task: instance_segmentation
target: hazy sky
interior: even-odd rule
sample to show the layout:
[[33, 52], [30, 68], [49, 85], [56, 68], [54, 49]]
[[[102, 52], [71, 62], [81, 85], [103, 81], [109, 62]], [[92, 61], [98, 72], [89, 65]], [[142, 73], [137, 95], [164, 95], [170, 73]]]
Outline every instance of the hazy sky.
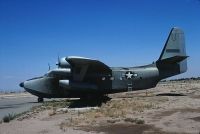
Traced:
[[200, 76], [200, 53], [200, 2], [197, 0], [168, 0], [164, 1], [154, 0], [82, 0], [0, 0], [0, 89], [19, 89], [19, 82], [36, 76], [40, 76], [48, 71], [48, 63], [50, 63], [53, 69], [57, 60], [57, 54], [62, 57], [70, 55], [76, 55], [98, 59], [110, 66], [133, 66], [151, 63], [158, 59], [169, 32], [172, 27], [177, 26], [184, 30], [186, 37], [187, 52], [190, 57], [188, 63], [188, 72], [178, 77]]

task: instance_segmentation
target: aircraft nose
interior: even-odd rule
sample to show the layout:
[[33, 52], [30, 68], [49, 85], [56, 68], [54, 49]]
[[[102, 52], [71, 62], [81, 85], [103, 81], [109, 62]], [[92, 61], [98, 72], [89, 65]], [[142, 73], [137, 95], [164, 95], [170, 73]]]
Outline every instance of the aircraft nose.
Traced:
[[24, 82], [23, 82], [18, 85], [23, 88], [24, 86]]

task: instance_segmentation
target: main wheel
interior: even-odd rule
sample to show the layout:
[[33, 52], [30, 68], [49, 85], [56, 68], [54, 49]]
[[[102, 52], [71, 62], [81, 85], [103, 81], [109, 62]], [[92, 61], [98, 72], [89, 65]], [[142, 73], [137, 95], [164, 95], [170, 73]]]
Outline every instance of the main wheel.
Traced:
[[39, 97], [38, 100], [39, 103], [44, 101], [44, 99]]

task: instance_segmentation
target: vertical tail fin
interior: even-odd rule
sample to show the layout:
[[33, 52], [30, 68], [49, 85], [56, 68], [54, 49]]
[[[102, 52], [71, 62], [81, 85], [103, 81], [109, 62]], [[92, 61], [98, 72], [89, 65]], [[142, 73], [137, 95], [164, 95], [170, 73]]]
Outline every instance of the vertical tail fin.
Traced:
[[177, 28], [172, 28], [172, 29], [169, 35], [164, 47], [160, 56], [159, 60], [161, 60], [172, 57], [177, 56], [186, 56], [185, 44], [185, 40], [184, 33], [181, 29]]
[[172, 28], [161, 54], [157, 62], [158, 67], [162, 69], [161, 70], [165, 72], [168, 76], [172, 76], [178, 74], [183, 73], [187, 71], [187, 59], [185, 59], [189, 56], [186, 56], [185, 44], [185, 40], [184, 33], [181, 29], [174, 27], [176, 28]]

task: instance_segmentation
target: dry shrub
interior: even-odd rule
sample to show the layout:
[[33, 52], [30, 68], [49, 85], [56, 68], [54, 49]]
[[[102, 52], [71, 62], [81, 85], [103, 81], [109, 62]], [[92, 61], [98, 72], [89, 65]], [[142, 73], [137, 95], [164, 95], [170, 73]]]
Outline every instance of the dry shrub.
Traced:
[[107, 120], [107, 122], [113, 124], [120, 121], [120, 119], [109, 119], [111, 120]]
[[10, 114], [9, 112], [9, 114], [3, 117], [3, 122], [8, 123], [12, 120], [14, 120], [17, 116], [17, 114], [12, 114], [14, 113]]
[[106, 117], [115, 117], [113, 118], [125, 117], [126, 114], [131, 113], [134, 111], [142, 112], [143, 111], [146, 109], [150, 109], [156, 106], [155, 105], [155, 104], [148, 102], [143, 102], [143, 100], [137, 100], [139, 98], [136, 98], [136, 100], [128, 99], [118, 100], [113, 100], [109, 102], [106, 104], [102, 105], [100, 109], [96, 110], [92, 110], [87, 113], [86, 112], [86, 116], [91, 118]]
[[52, 109], [54, 110], [49, 111], [48, 115], [51, 116], [56, 115], [56, 110]]
[[144, 124], [146, 122], [144, 120], [135, 118], [125, 118], [124, 121], [127, 122], [138, 124]]
[[150, 109], [156, 106], [152, 103], [148, 102], [144, 102], [144, 100], [138, 100], [138, 98], [134, 98], [136, 99], [131, 99], [115, 100], [111, 100], [111, 101], [107, 103], [102, 105], [100, 109], [96, 110], [93, 110], [87, 113], [88, 116], [91, 117], [97, 118], [100, 117], [109, 117], [116, 118], [125, 117], [126, 114], [131, 113], [134, 111], [141, 112], [142, 112], [146, 109]]
[[102, 117], [102, 114], [98, 112], [94, 115], [94, 118], [98, 118]]
[[[155, 107], [155, 104], [143, 98], [136, 97], [138, 98], [125, 99], [121, 100], [112, 100], [104, 104], [98, 109], [93, 109], [81, 114], [78, 114], [77, 117], [73, 117], [73, 120], [71, 117], [71, 120], [67, 120], [63, 123], [60, 125], [62, 129], [64, 125], [66, 127], [72, 126], [85, 125], [85, 124], [89, 125], [93, 125], [102, 121], [106, 121], [109, 123], [113, 123], [117, 122], [117, 119], [121, 119], [120, 120], [125, 118], [127, 114], [132, 114], [136, 112], [141, 112], [145, 110], [146, 109], [150, 109]], [[130, 119], [132, 120], [126, 119], [126, 122], [133, 122], [137, 124], [144, 124], [144, 121], [139, 119]]]

